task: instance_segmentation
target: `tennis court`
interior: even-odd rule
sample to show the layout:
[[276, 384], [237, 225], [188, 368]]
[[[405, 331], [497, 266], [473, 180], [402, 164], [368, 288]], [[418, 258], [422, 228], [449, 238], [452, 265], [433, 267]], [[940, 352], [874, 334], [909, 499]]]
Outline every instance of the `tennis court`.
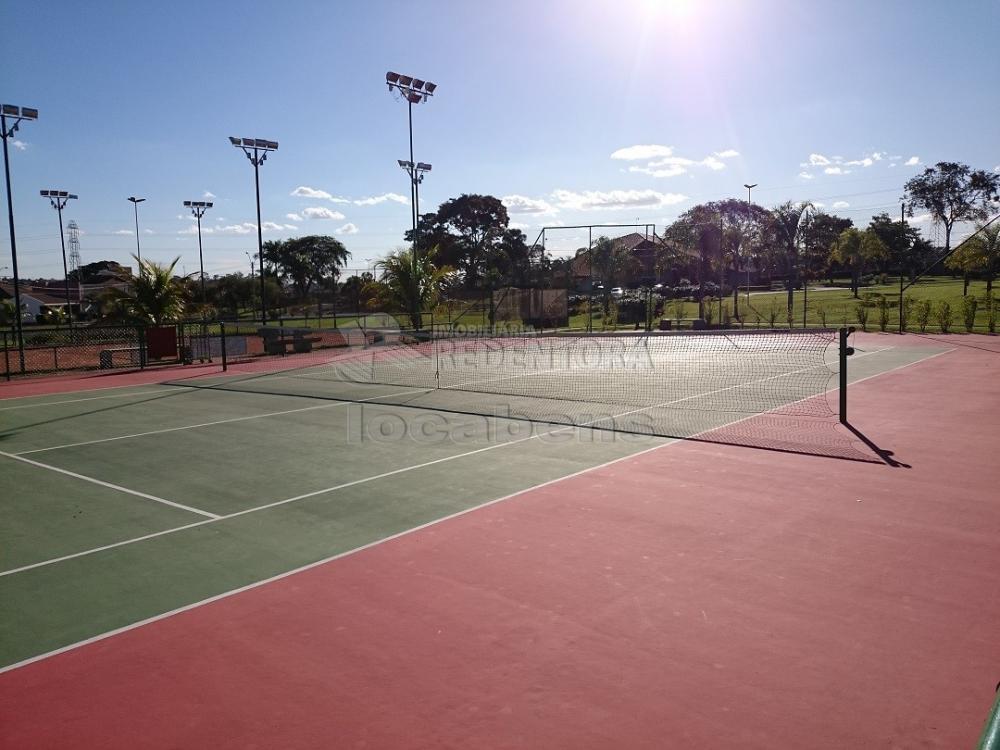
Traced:
[[0, 461], [4, 470], [0, 551], [0, 702], [6, 715], [0, 735], [10, 747], [583, 747], [968, 746], [974, 741], [991, 703], [1000, 655], [995, 571], [1000, 567], [1000, 505], [996, 504], [997, 345], [991, 338], [854, 335], [848, 374], [851, 429], [837, 422], [837, 345], [833, 336], [763, 338], [741, 337], [621, 337], [598, 343], [599, 356], [563, 357], [579, 340], [553, 338], [515, 356], [478, 343], [429, 348], [423, 344], [313, 354], [121, 375], [15, 383], [0, 390]]

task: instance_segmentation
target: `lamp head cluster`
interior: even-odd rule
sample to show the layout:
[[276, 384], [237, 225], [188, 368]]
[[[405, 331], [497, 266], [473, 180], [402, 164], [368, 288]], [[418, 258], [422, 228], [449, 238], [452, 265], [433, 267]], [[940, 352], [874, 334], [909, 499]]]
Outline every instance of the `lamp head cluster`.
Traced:
[[422, 182], [425, 173], [432, 170], [432, 164], [421, 162], [414, 163], [408, 160], [397, 160], [397, 162], [402, 169], [409, 174], [412, 180], [417, 183]]
[[6, 117], [17, 118], [8, 130], [5, 126], [3, 134], [4, 140], [18, 130], [21, 120], [38, 120], [38, 109], [27, 107], [20, 107], [16, 105], [2, 104], [0, 107], [0, 115], [2, 115], [4, 124], [6, 127]]
[[183, 205], [191, 209], [192, 215], [200, 219], [208, 209], [213, 206], [213, 202], [199, 201], [184, 201]]
[[390, 71], [386, 73], [386, 82], [390, 92], [397, 92], [411, 104], [417, 104], [426, 101], [428, 97], [433, 96], [437, 86], [436, 84], [409, 76]]
[[265, 139], [245, 138], [234, 137], [230, 136], [229, 139], [232, 145], [243, 150], [249, 160], [257, 166], [266, 161], [267, 154], [277, 150], [279, 145], [278, 142]]
[[67, 205], [68, 200], [78, 199], [77, 195], [68, 193], [67, 191], [53, 190], [40, 190], [40, 196], [44, 198], [48, 198], [53, 208], [60, 210]]

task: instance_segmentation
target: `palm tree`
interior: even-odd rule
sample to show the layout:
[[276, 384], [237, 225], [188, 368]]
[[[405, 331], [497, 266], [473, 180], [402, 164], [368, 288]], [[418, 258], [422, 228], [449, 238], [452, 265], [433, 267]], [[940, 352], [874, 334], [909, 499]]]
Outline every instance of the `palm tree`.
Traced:
[[15, 307], [13, 301], [9, 299], [0, 300], [0, 328], [6, 328], [14, 325], [15, 321]]
[[179, 256], [168, 265], [157, 263], [151, 260], [140, 260], [136, 258], [140, 271], [139, 275], [131, 283], [127, 291], [116, 289], [109, 290], [108, 301], [112, 307], [112, 316], [143, 324], [160, 325], [181, 319], [184, 315], [189, 295], [189, 291], [185, 279], [174, 275], [174, 270], [179, 260]]
[[787, 275], [787, 306], [790, 311], [794, 301], [794, 289], [800, 275], [799, 250], [803, 237], [805, 223], [810, 211], [815, 207], [809, 202], [794, 203], [789, 201], [771, 210], [773, 229], [781, 251], [784, 269]]
[[949, 257], [945, 264], [950, 268], [962, 271], [966, 282], [963, 294], [967, 293], [967, 282], [970, 271], [981, 271], [985, 273], [986, 279], [986, 294], [988, 299], [992, 292], [993, 282], [1000, 265], [1000, 220], [992, 223], [980, 224], [973, 235]]
[[414, 329], [419, 331], [422, 327], [422, 310], [433, 307], [437, 303], [443, 283], [453, 272], [450, 267], [437, 268], [433, 262], [437, 247], [428, 252], [419, 253], [415, 260], [411, 250], [397, 249], [375, 265], [380, 274], [378, 285], [379, 300], [392, 311], [402, 313], [408, 316]]

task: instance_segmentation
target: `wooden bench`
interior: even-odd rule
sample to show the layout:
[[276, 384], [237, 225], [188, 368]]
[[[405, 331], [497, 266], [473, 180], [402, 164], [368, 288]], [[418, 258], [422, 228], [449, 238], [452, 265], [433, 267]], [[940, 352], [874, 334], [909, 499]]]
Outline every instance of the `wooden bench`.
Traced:
[[99, 369], [112, 369], [116, 366], [114, 361], [116, 353], [128, 352], [128, 365], [137, 366], [141, 366], [141, 348], [137, 346], [123, 346], [104, 349], [99, 352]]

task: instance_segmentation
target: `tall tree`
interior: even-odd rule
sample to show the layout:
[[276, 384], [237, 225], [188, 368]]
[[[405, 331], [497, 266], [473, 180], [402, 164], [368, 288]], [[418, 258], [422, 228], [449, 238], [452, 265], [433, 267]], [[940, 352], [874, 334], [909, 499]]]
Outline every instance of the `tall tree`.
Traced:
[[867, 265], [888, 257], [888, 249], [879, 237], [871, 230], [861, 231], [853, 227], [843, 231], [831, 248], [831, 257], [851, 271], [851, 290], [854, 297], [858, 297], [860, 279]]
[[[965, 164], [950, 162], [939, 162], [933, 167], [926, 168], [923, 173], [910, 179], [904, 186], [908, 215], [912, 216], [915, 207], [928, 211], [933, 218], [943, 224], [945, 229], [945, 257], [950, 253], [950, 240], [955, 223], [963, 221], [982, 220], [987, 217], [990, 204], [1000, 194], [1000, 175], [981, 170], [974, 170]], [[968, 274], [964, 273], [964, 280], [967, 293]]]
[[800, 263], [800, 253], [805, 225], [814, 205], [808, 202], [794, 203], [790, 201], [771, 209], [772, 225], [779, 255], [779, 263], [786, 276], [787, 308], [791, 311], [794, 301], [794, 290], [801, 274]]
[[[971, 237], [946, 260], [946, 265], [962, 272], [967, 279], [970, 272], [981, 272], [985, 276], [987, 298], [992, 294], [993, 282], [1000, 267], [1000, 221], [996, 221], [991, 224], [978, 226], [975, 234]], [[965, 293], [969, 292], [966, 287]]]
[[889, 265], [898, 269], [903, 274], [908, 267], [911, 271], [914, 267], [912, 249], [916, 241], [920, 236], [918, 231], [903, 221], [895, 221], [885, 212], [872, 217], [868, 228], [883, 242], [887, 249], [886, 261]]
[[853, 226], [853, 221], [848, 218], [839, 217], [822, 211], [816, 211], [806, 224], [803, 230], [803, 243], [808, 260], [807, 265], [817, 274], [822, 267], [827, 268], [832, 278], [833, 272], [833, 264], [828, 262], [832, 246], [843, 231]]
[[304, 300], [314, 285], [326, 279], [335, 280], [341, 267], [346, 263], [351, 254], [338, 239], [327, 236], [304, 236], [280, 242], [269, 242], [264, 245], [265, 260], [276, 268], [281, 277], [291, 282], [298, 298]]
[[639, 263], [633, 252], [625, 246], [605, 236], [601, 236], [594, 243], [590, 251], [594, 274], [603, 286], [603, 305], [605, 316], [610, 310], [610, 292], [613, 287], [621, 286], [629, 276], [637, 270]]

